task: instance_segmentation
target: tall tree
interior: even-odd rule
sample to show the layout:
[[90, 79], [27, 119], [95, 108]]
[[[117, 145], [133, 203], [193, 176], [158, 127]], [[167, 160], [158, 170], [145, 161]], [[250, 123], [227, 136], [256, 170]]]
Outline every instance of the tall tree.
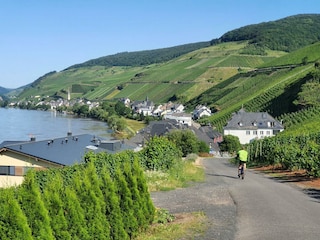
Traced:
[[4, 240], [19, 239], [32, 240], [32, 233], [27, 221], [27, 218], [23, 212], [16, 198], [14, 192], [17, 190], [13, 188], [9, 188], [7, 189], [1, 189], [0, 192], [0, 239]]
[[132, 167], [132, 172], [133, 176], [135, 176], [137, 184], [137, 188], [140, 196], [141, 202], [141, 207], [143, 210], [143, 212], [146, 222], [143, 223], [146, 225], [142, 225], [143, 229], [147, 227], [147, 224], [151, 224], [153, 221], [155, 212], [155, 208], [151, 199], [149, 190], [148, 189], [146, 180], [142, 168], [139, 163], [139, 159], [135, 153]]
[[62, 199], [64, 190], [63, 181], [60, 172], [56, 171], [56, 174], [52, 176], [45, 188], [44, 191], [43, 197], [45, 205], [48, 210], [49, 215], [51, 220], [51, 226], [55, 239], [61, 239], [65, 240], [72, 239], [68, 229], [68, 224], [64, 214], [65, 209], [64, 208], [64, 203]]
[[138, 227], [142, 227], [142, 225], [145, 229], [146, 221], [145, 216], [144, 216], [142, 200], [139, 192], [138, 187], [137, 180], [135, 176], [133, 176], [133, 173], [131, 169], [131, 164], [129, 161], [125, 161], [124, 164], [123, 169], [124, 167], [123, 172], [127, 182], [129, 188], [131, 192], [131, 196], [133, 204], [133, 211], [135, 212], [135, 216], [137, 220]]
[[103, 200], [103, 196], [101, 191], [99, 187], [99, 183], [95, 168], [93, 162], [89, 161], [84, 171], [76, 175], [74, 179], [74, 187], [79, 198], [82, 208], [84, 209], [88, 232], [90, 236], [95, 236], [95, 238], [103, 240], [106, 239], [110, 239], [110, 226], [106, 218], [105, 213], [105, 206]]
[[40, 239], [45, 239], [49, 240], [54, 238], [50, 223], [50, 219], [49, 214], [42, 199], [41, 194], [39, 187], [35, 181], [35, 171], [31, 169], [25, 177], [24, 181], [19, 190], [19, 202], [23, 211], [28, 219], [28, 223], [32, 231], [32, 237]]
[[137, 220], [135, 217], [135, 213], [133, 207], [132, 195], [125, 178], [121, 171], [120, 167], [118, 167], [115, 173], [115, 178], [117, 194], [118, 194], [119, 198], [121, 213], [123, 217], [123, 221], [125, 229], [130, 238], [132, 238], [137, 234], [138, 226]]
[[125, 230], [125, 229], [122, 218], [120, 207], [119, 199], [116, 193], [116, 190], [115, 185], [110, 176], [110, 174], [107, 169], [106, 166], [103, 166], [102, 171], [101, 178], [101, 182], [100, 186], [102, 194], [103, 194], [106, 205], [105, 213], [110, 225], [110, 233], [111, 239], [115, 239], [113, 240], [120, 239], [125, 240], [129, 239], [129, 236]]
[[76, 193], [73, 187], [70, 185], [71, 186], [66, 186], [65, 191], [65, 199], [64, 203], [65, 215], [68, 225], [69, 232], [73, 240], [90, 240], [91, 238], [87, 230], [87, 225], [85, 217], [84, 209], [82, 208]]

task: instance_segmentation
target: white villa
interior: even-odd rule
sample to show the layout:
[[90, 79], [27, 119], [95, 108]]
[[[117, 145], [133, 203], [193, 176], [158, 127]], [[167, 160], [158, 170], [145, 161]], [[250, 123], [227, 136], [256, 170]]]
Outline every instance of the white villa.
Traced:
[[238, 112], [234, 113], [232, 117], [224, 128], [223, 131], [224, 135], [230, 135], [237, 136], [239, 139], [241, 144], [246, 144], [256, 139], [261, 139], [265, 137], [269, 137], [274, 136], [280, 132], [283, 132], [284, 128], [281, 123], [272, 117], [272, 116], [265, 112], [247, 112], [246, 113], [244, 109], [240, 109]]

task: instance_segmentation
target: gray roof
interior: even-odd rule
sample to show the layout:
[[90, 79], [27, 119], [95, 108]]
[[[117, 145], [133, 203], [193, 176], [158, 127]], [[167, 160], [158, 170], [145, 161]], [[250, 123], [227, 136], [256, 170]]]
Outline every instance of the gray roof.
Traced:
[[167, 119], [159, 121], [153, 121], [145, 128], [141, 130], [133, 137], [127, 141], [132, 145], [143, 145], [145, 141], [148, 141], [151, 137], [158, 136], [163, 136], [171, 131], [176, 130], [184, 130], [188, 129], [194, 132], [200, 140], [206, 142], [207, 144], [212, 143], [213, 148], [218, 149], [218, 144], [213, 143], [213, 139], [222, 135], [219, 132], [215, 131], [209, 126], [197, 128], [193, 126], [188, 126], [184, 124], [179, 123], [176, 119]]
[[56, 164], [64, 166], [82, 162], [85, 154], [89, 151], [114, 153], [133, 148], [125, 144], [119, 140], [107, 140], [88, 134], [81, 135], [69, 136], [66, 137], [40, 141], [16, 142], [3, 142], [0, 146], [0, 151], [11, 151], [15, 152], [35, 158], [39, 160], [46, 161]]
[[242, 109], [237, 112], [233, 114], [232, 118], [230, 120], [224, 128], [225, 130], [228, 129], [235, 129], [233, 130], [240, 129], [246, 129], [250, 130], [261, 129], [271, 129], [280, 130], [284, 129], [284, 128], [280, 122], [275, 119], [269, 114], [266, 112], [247, 112], [246, 113], [244, 109]]

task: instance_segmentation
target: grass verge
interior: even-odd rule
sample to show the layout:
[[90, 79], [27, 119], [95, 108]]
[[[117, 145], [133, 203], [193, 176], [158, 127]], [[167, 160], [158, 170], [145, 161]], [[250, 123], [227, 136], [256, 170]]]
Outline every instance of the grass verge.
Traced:
[[[155, 219], [153, 224], [144, 232], [142, 232], [135, 240], [156, 240], [173, 239], [171, 240], [180, 239], [193, 239], [197, 236], [202, 236], [207, 228], [206, 221], [206, 217], [203, 212], [170, 214], [167, 210], [161, 209], [156, 209]], [[148, 185], [149, 191], [167, 191], [182, 187], [186, 187], [193, 182], [199, 182], [203, 181], [205, 176], [203, 167], [199, 163], [199, 159], [197, 155], [192, 154], [186, 158], [178, 160], [175, 166], [169, 172], [151, 171], [147, 171], [145, 175]]]
[[196, 237], [202, 236], [207, 228], [206, 221], [206, 216], [201, 212], [196, 212], [192, 213], [186, 213], [178, 214], [174, 215], [174, 220], [165, 224], [161, 223], [155, 223], [145, 232], [140, 234], [135, 240], [160, 240], [169, 239], [173, 240], [178, 239], [190, 240]]
[[193, 182], [200, 182], [204, 180], [205, 175], [204, 170], [198, 163], [195, 159], [188, 158], [183, 160], [178, 160], [176, 165], [168, 172], [152, 171], [146, 171], [145, 176], [146, 174], [146, 178], [148, 185], [149, 191], [165, 191], [172, 190], [177, 188], [186, 187]]

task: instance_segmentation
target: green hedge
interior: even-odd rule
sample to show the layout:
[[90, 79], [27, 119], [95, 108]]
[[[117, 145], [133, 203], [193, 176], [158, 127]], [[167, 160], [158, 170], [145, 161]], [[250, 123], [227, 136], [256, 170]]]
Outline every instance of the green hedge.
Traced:
[[140, 231], [145, 229], [152, 223], [155, 210], [149, 194], [140, 161], [139, 155], [133, 152], [128, 151], [113, 155], [104, 153], [97, 154], [91, 153], [86, 155], [84, 163], [59, 169], [51, 169], [44, 171], [29, 171], [22, 185], [15, 187], [0, 190], [0, 239], [76, 239], [132, 239]]

